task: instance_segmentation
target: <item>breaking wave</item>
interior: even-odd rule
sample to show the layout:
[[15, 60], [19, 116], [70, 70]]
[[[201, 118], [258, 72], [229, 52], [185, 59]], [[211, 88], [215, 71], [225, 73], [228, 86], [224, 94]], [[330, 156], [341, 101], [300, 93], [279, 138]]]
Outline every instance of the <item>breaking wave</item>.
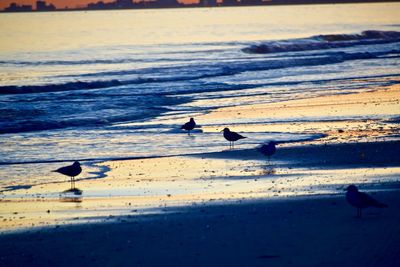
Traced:
[[400, 42], [400, 32], [394, 31], [376, 31], [370, 30], [368, 31], [364, 31], [360, 34], [337, 34], [319, 35], [306, 38], [277, 41], [269, 41], [264, 43], [251, 45], [242, 49], [242, 51], [246, 53], [261, 54], [304, 51], [315, 50], [322, 50], [338, 48], [343, 48], [364, 45], [368, 45], [389, 43]]

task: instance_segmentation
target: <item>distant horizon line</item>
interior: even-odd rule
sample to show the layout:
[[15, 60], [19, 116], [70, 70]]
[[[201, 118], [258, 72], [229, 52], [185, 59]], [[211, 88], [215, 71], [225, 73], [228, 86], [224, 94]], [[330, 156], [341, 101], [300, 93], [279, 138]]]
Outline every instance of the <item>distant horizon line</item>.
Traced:
[[[374, 3], [391, 3], [400, 2], [400, 0], [330, 0], [315, 0], [317, 1], [309, 0], [270, 0], [264, 1], [262, 0], [258, 3], [243, 3], [239, 1], [235, 3], [225, 4], [222, 2], [218, 2], [214, 5], [207, 5], [201, 4], [202, 0], [197, 3], [192, 3], [188, 4], [182, 3], [177, 1], [178, 5], [164, 6], [165, 5], [159, 6], [152, 5], [150, 4], [158, 1], [143, 1], [139, 2], [131, 2], [135, 4], [129, 7], [103, 8], [90, 8], [88, 3], [85, 7], [61, 8], [56, 8], [52, 10], [39, 10], [35, 9], [27, 10], [7, 10], [6, 11], [7, 7], [1, 10], [0, 9], [0, 13], [17, 13], [40, 12], [52, 12], [75, 11], [93, 11], [116, 10], [132, 10], [155, 9], [162, 9], [185, 8], [208, 8], [231, 7], [267, 6], [292, 5], [310, 5], [333, 4], [341, 4]], [[151, 5], [140, 5], [147, 2]], [[100, 0], [92, 4], [103, 2]], [[28, 7], [33, 8], [29, 4]], [[49, 2], [51, 6], [52, 4]], [[25, 7], [28, 5], [24, 5]]]

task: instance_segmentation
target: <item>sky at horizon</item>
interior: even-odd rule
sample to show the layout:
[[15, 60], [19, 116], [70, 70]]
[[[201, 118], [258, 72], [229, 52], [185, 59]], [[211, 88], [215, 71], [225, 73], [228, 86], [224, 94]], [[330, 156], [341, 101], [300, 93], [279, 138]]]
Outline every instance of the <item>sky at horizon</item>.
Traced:
[[[90, 3], [96, 3], [100, 1], [102, 1], [106, 3], [109, 2], [113, 2], [116, 0], [43, 0], [45, 1], [49, 4], [51, 4], [55, 5], [57, 9], [70, 8], [76, 8], [85, 7]], [[15, 3], [19, 5], [31, 5], [33, 9], [36, 9], [36, 1], [38, 0], [3, 0], [1, 1], [0, 2], [0, 10], [2, 10], [7, 7], [12, 3]], [[199, 3], [199, 0], [177, 0], [178, 2], [186, 4]], [[374, 2], [387, 2], [387, 0], [377, 0]], [[143, 1], [143, 0], [133, 0], [134, 2], [138, 2]], [[217, 2], [221, 2], [223, 0], [217, 0]], [[149, 0], [144, 0], [145, 1], [151, 1]], [[312, 2], [311, 0], [309, 1]]]
[[[100, 1], [100, 0], [45, 0], [48, 4], [53, 4], [59, 9], [68, 7], [69, 8], [83, 7], [87, 5], [89, 3], [95, 3]], [[0, 1], [0, 9], [2, 10], [7, 7], [12, 3], [16, 3], [19, 5], [30, 5], [35, 9], [37, 0], [2, 0], [4, 1]], [[187, 4], [200, 2], [197, 0], [179, 0], [177, 1], [183, 3]], [[101, 1], [106, 2], [113, 2], [116, 0], [102, 0]], [[135, 3], [138, 0], [134, 0]]]

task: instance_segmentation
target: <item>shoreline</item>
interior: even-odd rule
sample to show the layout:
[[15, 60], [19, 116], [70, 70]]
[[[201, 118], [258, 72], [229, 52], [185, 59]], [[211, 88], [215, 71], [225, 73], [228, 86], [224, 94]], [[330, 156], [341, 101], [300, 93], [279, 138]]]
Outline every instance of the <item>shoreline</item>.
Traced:
[[[267, 117], [269, 121], [245, 124], [236, 123], [234, 127], [243, 130], [249, 130], [249, 133], [254, 132], [286, 133], [307, 134], [311, 136], [298, 140], [292, 140], [287, 144], [319, 144], [349, 142], [364, 142], [385, 141], [392, 137], [398, 140], [400, 135], [399, 125], [400, 115], [393, 117], [393, 111], [400, 109], [400, 83], [389, 86], [379, 87], [373, 90], [361, 92], [319, 96], [308, 98], [260, 104], [256, 104], [218, 108], [195, 118], [206, 122], [217, 121], [217, 123], [207, 123], [212, 126], [203, 126], [199, 134], [219, 132], [219, 128], [223, 128], [229, 118], [233, 119]], [[146, 155], [115, 157], [91, 158], [76, 158], [64, 160], [60, 159], [35, 161], [20, 161], [0, 162], [0, 166], [32, 164], [42, 164], [72, 162], [76, 160], [84, 162], [107, 162], [125, 160], [138, 160], [168, 157], [191, 156], [197, 156], [208, 152], [156, 155]], [[345, 117], [355, 110], [361, 117], [349, 119]], [[347, 111], [340, 111], [340, 107], [346, 107]], [[375, 112], [374, 119], [368, 116]], [[293, 122], [292, 118], [302, 118]], [[287, 114], [284, 120], [281, 113]], [[320, 114], [322, 119], [315, 120]], [[321, 114], [320, 109], [326, 107]], [[384, 140], [378, 140], [383, 136]], [[219, 121], [222, 117], [223, 122]]]
[[[81, 198], [72, 198], [64, 200], [59, 196], [68, 186], [68, 180], [61, 177], [58, 183], [30, 184], [33, 186], [13, 185], [12, 189], [19, 190], [3, 191], [0, 195], [0, 217], [3, 229], [19, 229], [47, 225], [62, 225], [70, 223], [71, 219], [79, 221], [86, 216], [116, 216], [129, 214], [133, 210], [141, 210], [145, 208], [161, 208], [177, 205], [188, 205], [220, 200], [290, 197], [337, 193], [338, 189], [349, 183], [365, 186], [397, 189], [400, 176], [400, 159], [396, 156], [400, 153], [399, 126], [396, 121], [367, 119], [371, 111], [377, 115], [393, 113], [400, 105], [400, 84], [369, 92], [311, 98], [278, 103], [222, 108], [200, 117], [200, 121], [206, 121], [222, 118], [226, 121], [240, 117], [258, 118], [266, 113], [273, 117], [278, 117], [283, 113], [293, 117], [343, 113], [342, 109], [338, 109], [338, 104], [351, 113], [355, 108], [367, 118], [359, 121], [334, 121], [330, 124], [320, 122], [277, 124], [272, 123], [237, 126], [238, 131], [283, 131], [325, 135], [321, 139], [310, 141], [278, 144], [277, 152], [272, 158], [272, 164], [268, 164], [265, 157], [256, 151], [257, 148], [229, 150], [191, 155], [160, 157], [146, 157], [111, 160], [87, 165], [83, 174], [76, 179], [78, 187], [84, 192]], [[215, 126], [203, 128], [205, 133], [216, 131]], [[299, 113], [289, 111], [299, 107], [303, 111]], [[27, 207], [27, 203], [35, 203], [35, 208]]]

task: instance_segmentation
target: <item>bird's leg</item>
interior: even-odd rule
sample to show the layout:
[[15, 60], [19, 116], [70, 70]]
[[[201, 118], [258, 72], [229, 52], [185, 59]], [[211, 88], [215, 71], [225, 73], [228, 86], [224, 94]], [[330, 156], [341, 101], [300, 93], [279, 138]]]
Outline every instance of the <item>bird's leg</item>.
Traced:
[[188, 130], [188, 134], [190, 137], [190, 130]]
[[71, 175], [71, 182], [70, 180], [71, 184], [71, 189], [73, 189], [73, 177]]
[[234, 141], [232, 141], [232, 147], [234, 150]]

